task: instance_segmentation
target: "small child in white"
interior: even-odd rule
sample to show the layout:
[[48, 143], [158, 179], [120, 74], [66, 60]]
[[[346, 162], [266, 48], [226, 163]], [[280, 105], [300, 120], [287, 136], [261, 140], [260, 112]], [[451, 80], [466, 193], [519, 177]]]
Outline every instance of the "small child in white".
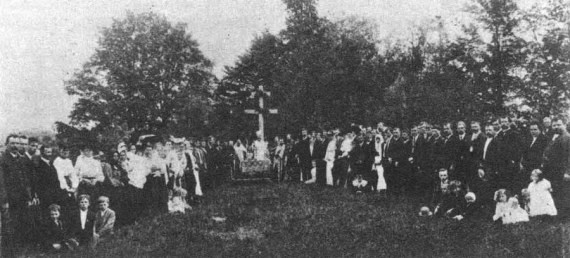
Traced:
[[551, 195], [552, 190], [550, 182], [544, 178], [542, 171], [538, 169], [534, 169], [531, 174], [531, 179], [532, 181], [527, 188], [529, 193], [529, 201], [528, 205], [529, 211], [529, 215], [533, 217], [542, 215], [555, 216], [557, 215], [557, 210], [554, 203], [553, 199]]
[[186, 208], [187, 209], [192, 209], [190, 208], [192, 207], [187, 204], [186, 199], [187, 191], [184, 189], [180, 187], [175, 187], [173, 190], [173, 195], [169, 201], [168, 202], [168, 209], [170, 213], [177, 213], [175, 212], [185, 213]]
[[360, 174], [358, 174], [352, 182], [353, 188], [354, 186], [354, 191], [359, 194], [365, 192], [368, 187], [368, 181], [363, 179], [363, 176]]
[[521, 208], [517, 197], [515, 196], [510, 198], [509, 197], [508, 203], [509, 209], [508, 214], [504, 217], [503, 222], [503, 224], [513, 224], [521, 222], [528, 222], [529, 218], [528, 214], [525, 210]]
[[508, 192], [504, 189], [500, 189], [496, 191], [495, 190], [494, 199], [495, 203], [496, 201], [496, 206], [495, 213], [493, 216], [493, 221], [498, 222], [496, 223], [504, 224], [504, 220], [507, 215], [509, 211], [508, 198]]

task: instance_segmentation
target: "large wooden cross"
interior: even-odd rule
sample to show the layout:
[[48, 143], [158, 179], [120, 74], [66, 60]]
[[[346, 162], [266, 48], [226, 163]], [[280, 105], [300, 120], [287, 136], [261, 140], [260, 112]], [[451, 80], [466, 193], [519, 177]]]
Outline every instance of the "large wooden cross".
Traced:
[[[264, 86], [260, 85], [256, 94], [258, 98], [259, 102], [259, 108], [258, 110], [254, 109], [247, 109], [243, 111], [247, 114], [249, 114], [258, 115], [259, 125], [259, 131], [261, 135], [261, 140], [264, 141], [264, 117], [263, 115], [266, 111], [264, 105], [264, 95], [270, 95], [270, 92], [263, 91], [263, 87]], [[277, 114], [279, 110], [275, 109], [267, 109], [267, 113], [272, 114]]]

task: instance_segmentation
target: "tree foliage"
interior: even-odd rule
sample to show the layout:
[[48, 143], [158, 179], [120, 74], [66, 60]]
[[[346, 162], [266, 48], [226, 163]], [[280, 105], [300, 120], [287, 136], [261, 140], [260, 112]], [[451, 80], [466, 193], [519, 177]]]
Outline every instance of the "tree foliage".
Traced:
[[[524, 113], [529, 109], [538, 116], [567, 111], [570, 91], [568, 80], [569, 73], [568, 8], [561, 0], [550, 0], [548, 5], [537, 6], [529, 12], [522, 12], [513, 0], [473, 0], [466, 8], [474, 20], [463, 25], [463, 32], [458, 38], [448, 34], [445, 20], [437, 17], [412, 30], [412, 40], [393, 43], [375, 37], [375, 25], [369, 21], [355, 17], [332, 21], [318, 15], [315, 0], [292, 1], [284, 0], [289, 14], [285, 29], [275, 35], [265, 33], [254, 40], [251, 47], [232, 67], [228, 67], [217, 92], [222, 106], [227, 110], [237, 110], [228, 119], [239, 126], [240, 130], [255, 131], [256, 119], [243, 114], [243, 107], [256, 107], [256, 99], [251, 97], [258, 84], [273, 92], [268, 105], [280, 109], [280, 115], [272, 118], [273, 133], [295, 130], [301, 127], [321, 128], [331, 126], [342, 126], [350, 123], [371, 124], [381, 120], [397, 126], [408, 126], [421, 120], [438, 123], [462, 119], [483, 119], [491, 114]], [[528, 37], [528, 29], [541, 31], [540, 36]]]
[[66, 82], [67, 93], [79, 98], [70, 115], [73, 125], [96, 125], [99, 130], [103, 131], [115, 126], [125, 124], [127, 130], [133, 129], [137, 131], [157, 132], [169, 127], [175, 127], [180, 124], [187, 125], [191, 122], [199, 125], [204, 122], [204, 116], [199, 111], [208, 105], [208, 96], [213, 78], [211, 71], [212, 63], [200, 51], [197, 43], [186, 31], [186, 25], [182, 24], [173, 25], [164, 18], [152, 13], [137, 14], [129, 13], [125, 20], [114, 20], [111, 27], [103, 29], [94, 55], [84, 64], [82, 69], [75, 73], [72, 79]]

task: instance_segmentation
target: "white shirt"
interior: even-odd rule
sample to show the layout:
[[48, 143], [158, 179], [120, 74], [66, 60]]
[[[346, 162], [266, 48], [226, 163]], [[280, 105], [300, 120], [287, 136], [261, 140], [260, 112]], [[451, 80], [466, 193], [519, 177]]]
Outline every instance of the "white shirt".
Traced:
[[531, 148], [535, 142], [537, 138], [538, 137], [533, 137], [533, 139], [530, 146]]
[[128, 173], [129, 184], [137, 188], [142, 189], [146, 181], [146, 176], [150, 173], [150, 169], [147, 168], [145, 160], [141, 157], [136, 155], [132, 155], [128, 160], [123, 163], [123, 167]]
[[75, 167], [77, 175], [80, 180], [85, 179], [94, 179], [98, 182], [103, 182], [105, 178], [102, 170], [102, 166], [100, 162], [91, 157], [87, 157], [82, 155], [77, 158]]
[[471, 141], [475, 141], [475, 138], [476, 140], [481, 132], [476, 133], [478, 134], [472, 134]]
[[245, 154], [247, 151], [247, 149], [242, 145], [234, 145], [234, 149], [237, 156], [240, 161], [240, 162], [244, 160], [245, 156]]
[[[79, 180], [74, 167], [70, 159], [65, 159], [58, 157], [54, 160], [53, 165], [57, 172], [61, 190], [67, 190], [76, 189], [79, 184]], [[68, 185], [66, 179], [67, 176], [70, 180], [72, 185]]]
[[339, 149], [343, 152], [343, 156], [347, 156], [350, 151], [352, 150], [352, 146], [353, 138], [349, 137], [346, 137], [342, 143], [341, 145], [341, 149]]
[[486, 155], [488, 147], [490, 143], [493, 139], [494, 138], [487, 138], [485, 143], [483, 156], [483, 160], [486, 160]]
[[80, 210], [80, 215], [81, 225], [82, 229], [85, 229], [85, 225], [86, 223], [88, 210], [82, 211], [84, 210]]
[[324, 160], [328, 162], [333, 162], [335, 157], [336, 151], [336, 139], [333, 139], [328, 143]]

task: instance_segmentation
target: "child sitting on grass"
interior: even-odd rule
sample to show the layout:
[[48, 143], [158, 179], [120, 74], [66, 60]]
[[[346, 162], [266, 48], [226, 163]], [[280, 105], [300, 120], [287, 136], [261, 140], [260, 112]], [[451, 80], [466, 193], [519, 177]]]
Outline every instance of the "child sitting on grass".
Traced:
[[538, 169], [534, 169], [531, 174], [531, 179], [533, 181], [529, 184], [528, 189], [530, 199], [528, 205], [529, 211], [529, 215], [532, 217], [544, 215], [551, 216], [557, 216], [557, 211], [551, 193], [552, 190], [550, 182], [544, 178], [542, 171]]
[[61, 219], [61, 207], [56, 204], [52, 204], [48, 207], [49, 211], [49, 219], [42, 225], [43, 243], [43, 250], [50, 252], [57, 252], [67, 250], [73, 250], [78, 244], [77, 242], [70, 239], [67, 235], [67, 226]]
[[353, 188], [355, 193], [360, 194], [365, 192], [370, 188], [368, 185], [368, 181], [364, 179], [363, 180], [363, 175], [359, 174], [357, 174], [355, 178], [352, 182]]
[[469, 190], [474, 193], [477, 197], [478, 201], [481, 205], [482, 210], [489, 214], [492, 214], [494, 206], [493, 199], [494, 201], [492, 186], [488, 176], [481, 167], [478, 171], [478, 176], [473, 179], [469, 184]]
[[495, 192], [494, 196], [494, 200], [496, 203], [495, 213], [493, 216], [493, 221], [494, 221], [498, 224], [504, 224], [505, 217], [506, 217], [509, 211], [508, 197], [508, 191], [504, 189], [500, 189], [496, 191]]
[[434, 213], [435, 215], [440, 217], [445, 215], [448, 211], [454, 207], [454, 203], [455, 199], [451, 194], [449, 190], [449, 186], [444, 184], [441, 188], [441, 194], [438, 195], [437, 200], [435, 200], [435, 204]]
[[503, 220], [503, 224], [513, 224], [521, 222], [527, 222], [529, 221], [529, 217], [527, 212], [523, 209], [520, 206], [517, 196], [510, 197], [507, 203], [508, 205], [508, 211], [506, 215]]
[[452, 180], [454, 181], [451, 181], [449, 186], [451, 193], [450, 209], [447, 210], [445, 214], [448, 217], [452, 218], [459, 214], [462, 208], [463, 209], [465, 205], [464, 199], [465, 195], [464, 192], [463, 185], [460, 181], [456, 180]]
[[173, 195], [169, 201], [168, 204], [168, 209], [170, 213], [177, 213], [175, 212], [185, 213], [186, 208], [187, 209], [191, 209], [190, 205], [188, 205], [186, 201], [187, 191], [184, 189], [180, 187], [175, 187], [173, 190]]
[[459, 221], [466, 220], [472, 220], [477, 218], [478, 211], [479, 213], [480, 211], [480, 206], [476, 201], [476, 196], [473, 192], [469, 192], [463, 197], [465, 198], [465, 202], [458, 208], [457, 209], [456, 213], [458, 214], [453, 217], [454, 219]]
[[109, 208], [109, 202], [110, 202], [109, 198], [105, 196], [98, 197], [98, 210], [96, 216], [94, 225], [95, 231], [94, 238], [92, 242], [93, 249], [98, 243], [114, 234], [114, 225], [116, 220], [116, 216], [114, 211]]

